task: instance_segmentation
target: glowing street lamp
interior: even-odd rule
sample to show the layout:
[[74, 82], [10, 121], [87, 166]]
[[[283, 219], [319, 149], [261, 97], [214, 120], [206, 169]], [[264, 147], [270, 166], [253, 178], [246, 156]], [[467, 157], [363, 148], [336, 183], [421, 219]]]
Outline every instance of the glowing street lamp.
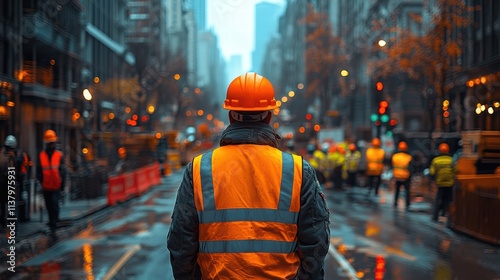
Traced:
[[378, 45], [381, 47], [382, 47], [386, 46], [387, 42], [384, 40], [382, 39], [378, 41]]
[[92, 95], [88, 89], [84, 89], [83, 92], [83, 97], [88, 101], [92, 100]]

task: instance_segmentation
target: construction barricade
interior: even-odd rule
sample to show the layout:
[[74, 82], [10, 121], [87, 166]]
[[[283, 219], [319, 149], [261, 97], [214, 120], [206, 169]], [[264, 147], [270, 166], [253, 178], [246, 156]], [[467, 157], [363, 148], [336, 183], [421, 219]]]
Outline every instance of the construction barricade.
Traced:
[[148, 191], [153, 186], [161, 184], [161, 176], [158, 162], [138, 169], [132, 172], [125, 173], [108, 177], [108, 184], [107, 203], [111, 206], [124, 201], [133, 197], [138, 196]]
[[125, 176], [123, 175], [116, 175], [118, 176], [109, 177], [108, 180], [108, 185], [107, 204], [111, 206], [116, 204], [116, 203], [125, 201], [127, 198], [125, 191]]

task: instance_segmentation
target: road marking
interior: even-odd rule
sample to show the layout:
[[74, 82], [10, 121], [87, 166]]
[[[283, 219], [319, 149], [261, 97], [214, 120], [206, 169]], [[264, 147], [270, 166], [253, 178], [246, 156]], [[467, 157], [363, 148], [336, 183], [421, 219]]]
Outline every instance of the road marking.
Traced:
[[336, 250], [334, 246], [330, 243], [328, 253], [333, 257], [334, 257], [343, 270], [345, 273], [346, 271], [347, 277], [351, 280], [355, 280], [360, 279], [356, 276], [356, 272], [355, 270], [349, 262]]
[[141, 249], [141, 245], [135, 245], [130, 248], [111, 268], [106, 274], [103, 278], [103, 280], [108, 280], [113, 278], [116, 274], [125, 264], [137, 251]]

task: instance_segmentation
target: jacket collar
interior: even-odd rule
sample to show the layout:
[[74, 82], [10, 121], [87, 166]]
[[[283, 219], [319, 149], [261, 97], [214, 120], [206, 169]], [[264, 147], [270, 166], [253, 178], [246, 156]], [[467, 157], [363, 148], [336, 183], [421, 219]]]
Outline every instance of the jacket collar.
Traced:
[[227, 127], [222, 134], [220, 142], [220, 146], [231, 145], [243, 144], [247, 144], [268, 145], [274, 147], [278, 147], [278, 142], [281, 138], [274, 130], [272, 127], [267, 124], [259, 122], [251, 123], [239, 122], [235, 122]]

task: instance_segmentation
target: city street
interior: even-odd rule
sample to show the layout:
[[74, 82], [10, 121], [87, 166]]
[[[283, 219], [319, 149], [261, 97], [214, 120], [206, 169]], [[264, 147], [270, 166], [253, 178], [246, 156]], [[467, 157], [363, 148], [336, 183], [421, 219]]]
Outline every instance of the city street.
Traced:
[[[444, 222], [434, 223], [430, 221], [430, 214], [425, 211], [418, 211], [418, 204], [413, 211], [406, 212], [403, 207], [395, 210], [392, 206], [392, 194], [383, 188], [379, 197], [369, 196], [363, 187], [342, 191], [326, 190], [326, 195], [331, 214], [331, 245], [325, 264], [326, 274], [325, 279], [500, 279], [500, 248], [477, 241], [447, 229]], [[169, 258], [165, 243], [177, 189], [183, 173], [177, 172], [163, 179], [163, 184], [154, 188], [143, 196], [101, 211], [88, 218], [85, 226], [71, 236], [57, 235], [58, 240], [50, 240], [56, 237], [39, 238], [40, 242], [53, 242], [50, 248], [19, 264], [14, 274], [8, 272], [1, 275], [10, 279], [173, 279]], [[70, 231], [64, 228], [60, 231]]]

